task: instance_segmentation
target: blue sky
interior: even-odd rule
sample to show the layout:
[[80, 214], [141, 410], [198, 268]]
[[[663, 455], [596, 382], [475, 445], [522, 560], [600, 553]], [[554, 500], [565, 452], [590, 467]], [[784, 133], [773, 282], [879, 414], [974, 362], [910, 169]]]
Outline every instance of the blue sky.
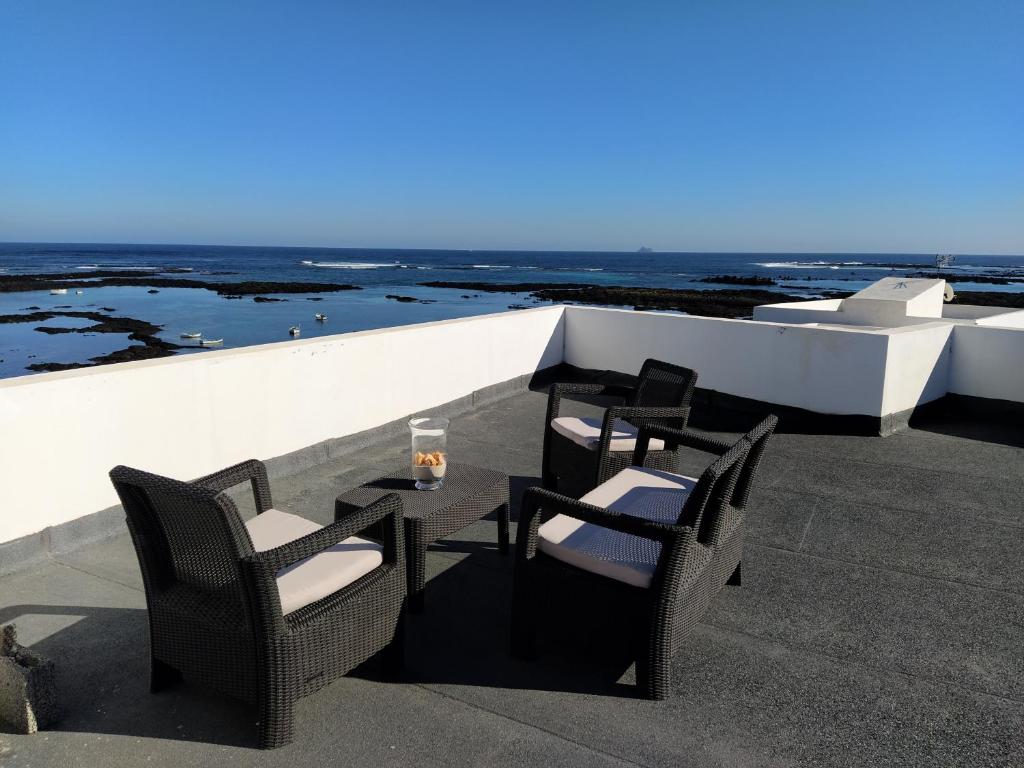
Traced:
[[1024, 2], [1003, 2], [828, 2], [445, 2], [59, 2], [0, 2], [0, 240], [215, 243], [348, 246], [634, 250], [642, 244], [661, 250], [1024, 253]]

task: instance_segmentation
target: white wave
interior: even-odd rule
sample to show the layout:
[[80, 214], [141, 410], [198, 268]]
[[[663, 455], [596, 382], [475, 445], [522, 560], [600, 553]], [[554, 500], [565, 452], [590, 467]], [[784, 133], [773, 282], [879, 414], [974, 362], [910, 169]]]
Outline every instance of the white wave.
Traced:
[[601, 272], [605, 270], [602, 268], [583, 268], [579, 271], [586, 272]]
[[303, 261], [302, 264], [319, 268], [342, 269], [368, 269], [393, 268], [402, 266], [399, 262], [385, 263], [361, 262], [323, 262]]
[[759, 262], [753, 264], [764, 268], [785, 269], [831, 269], [835, 270], [842, 269], [887, 270], [895, 269], [897, 265], [889, 266], [879, 264], [873, 265], [867, 265], [863, 262], [856, 261], [840, 262], [814, 261], [807, 262], [793, 261], [783, 262]]
[[509, 265], [501, 265], [479, 264], [472, 264], [471, 267], [475, 269], [510, 269], [513, 268]]

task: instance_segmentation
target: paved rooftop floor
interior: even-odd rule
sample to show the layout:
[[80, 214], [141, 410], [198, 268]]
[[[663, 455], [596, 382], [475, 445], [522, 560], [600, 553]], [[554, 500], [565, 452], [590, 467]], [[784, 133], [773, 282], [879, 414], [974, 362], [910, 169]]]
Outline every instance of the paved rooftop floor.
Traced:
[[[431, 549], [426, 614], [410, 618], [407, 673], [401, 682], [383, 682], [372, 662], [297, 704], [297, 743], [273, 753], [253, 750], [255, 710], [186, 684], [156, 696], [148, 693], [147, 623], [140, 575], [128, 536], [121, 536], [0, 579], [0, 621], [17, 620], [23, 641], [56, 660], [63, 676], [67, 716], [53, 729], [28, 738], [0, 732], [0, 766], [241, 765], [450, 766], [454, 765], [637, 766], [853, 765], [1020, 766], [1024, 761], [1024, 459], [1019, 426], [994, 427], [946, 419], [888, 438], [782, 433], [771, 442], [750, 509], [742, 587], [723, 590], [675, 663], [673, 699], [658, 704], [636, 698], [616, 639], [577, 627], [592, 643], [582, 654], [547, 636], [539, 662], [514, 662], [506, 652], [513, 561], [496, 553], [496, 524], [486, 519]], [[514, 504], [522, 489], [539, 481], [545, 396], [531, 391], [485, 406], [452, 421], [452, 458], [502, 470], [512, 475]], [[327, 523], [335, 494], [400, 464], [406, 440], [397, 438], [274, 483], [275, 506]], [[686, 455], [684, 468], [698, 472], [707, 455]]]

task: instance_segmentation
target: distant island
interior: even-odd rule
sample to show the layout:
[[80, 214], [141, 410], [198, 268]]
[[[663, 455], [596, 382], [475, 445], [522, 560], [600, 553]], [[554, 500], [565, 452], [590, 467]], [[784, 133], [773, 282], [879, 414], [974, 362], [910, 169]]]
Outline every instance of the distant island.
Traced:
[[654, 252], [652, 248], [646, 246], [642, 246], [638, 249], [637, 253], [652, 253]]

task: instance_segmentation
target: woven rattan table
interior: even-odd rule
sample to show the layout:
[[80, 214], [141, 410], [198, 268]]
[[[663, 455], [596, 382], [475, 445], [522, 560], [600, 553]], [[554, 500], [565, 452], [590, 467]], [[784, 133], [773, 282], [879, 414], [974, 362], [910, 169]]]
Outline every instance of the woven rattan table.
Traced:
[[373, 503], [386, 494], [395, 493], [401, 497], [405, 528], [409, 606], [411, 611], [419, 613], [424, 609], [425, 561], [428, 544], [450, 535], [496, 511], [497, 515], [500, 553], [507, 556], [509, 549], [509, 481], [504, 473], [453, 462], [448, 465], [442, 488], [432, 491], [417, 491], [408, 467], [341, 494], [336, 500], [335, 519]]

